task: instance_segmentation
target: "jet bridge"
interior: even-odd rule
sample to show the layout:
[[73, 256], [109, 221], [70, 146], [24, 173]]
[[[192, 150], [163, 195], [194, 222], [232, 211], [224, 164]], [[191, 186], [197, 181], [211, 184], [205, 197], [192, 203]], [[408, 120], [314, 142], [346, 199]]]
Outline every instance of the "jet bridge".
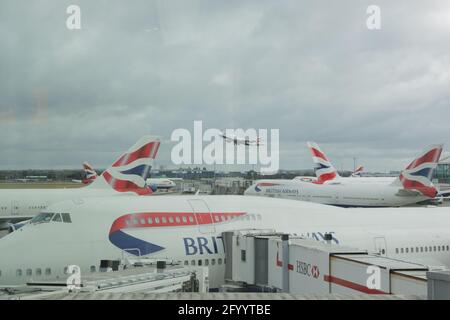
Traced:
[[427, 272], [430, 268], [425, 265], [369, 254], [364, 250], [334, 244], [325, 234], [324, 241], [314, 241], [309, 239], [277, 233], [273, 230], [245, 230], [228, 231], [223, 234], [227, 258], [226, 277], [227, 284], [222, 291], [258, 291], [283, 292], [293, 294], [398, 294], [409, 295], [427, 295]]

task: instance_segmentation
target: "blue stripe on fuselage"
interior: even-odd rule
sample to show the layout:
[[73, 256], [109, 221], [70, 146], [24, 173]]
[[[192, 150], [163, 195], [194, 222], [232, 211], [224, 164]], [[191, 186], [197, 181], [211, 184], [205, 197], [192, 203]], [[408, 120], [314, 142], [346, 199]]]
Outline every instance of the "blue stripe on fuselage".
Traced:
[[120, 230], [118, 230], [109, 235], [109, 239], [115, 246], [132, 254], [138, 256], [142, 256], [154, 253], [161, 250], [166, 249], [162, 247], [142, 240], [134, 237]]

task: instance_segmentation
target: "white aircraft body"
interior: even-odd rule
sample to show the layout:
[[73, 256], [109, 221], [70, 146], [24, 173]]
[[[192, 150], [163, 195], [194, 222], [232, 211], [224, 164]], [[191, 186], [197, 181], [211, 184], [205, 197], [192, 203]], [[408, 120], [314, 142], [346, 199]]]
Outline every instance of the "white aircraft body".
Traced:
[[[346, 207], [394, 207], [412, 204], [436, 198], [438, 191], [430, 179], [439, 159], [442, 149], [442, 145], [431, 147], [415, 160], [392, 182], [379, 183], [368, 182], [361, 178], [333, 179], [337, 176], [334, 168], [324, 165], [318, 169], [320, 172], [316, 182], [308, 182], [298, 179], [288, 180], [276, 179], [258, 180], [243, 193], [246, 195], [275, 197], [306, 201]], [[362, 179], [360, 183], [356, 182]]]
[[234, 145], [256, 146], [258, 146], [262, 145], [261, 140], [258, 136], [256, 139], [257, 140], [250, 140], [249, 138], [245, 138], [237, 137], [236, 135], [228, 134], [221, 132], [220, 135], [225, 141], [234, 143]]
[[90, 198], [68, 201], [53, 205], [19, 230], [0, 239], [0, 286], [19, 285], [25, 282], [67, 278], [65, 271], [68, 265], [79, 265], [82, 275], [98, 269], [101, 260], [121, 260], [142, 257], [173, 260], [185, 265], [196, 265], [209, 266], [210, 288], [218, 288], [224, 281], [224, 248], [221, 236], [224, 231], [243, 229], [270, 229], [322, 241], [327, 233], [332, 235], [331, 242], [354, 247], [385, 256], [411, 261], [430, 266], [450, 266], [450, 208], [436, 207], [360, 209], [346, 209], [299, 201], [239, 196], [168, 196], [164, 197], [114, 197]]
[[151, 187], [153, 191], [155, 191], [159, 189], [167, 190], [172, 188], [176, 186], [176, 184], [172, 179], [168, 178], [150, 178], [146, 180], [146, 184]]
[[159, 140], [150, 136], [144, 136], [125, 153], [118, 158], [102, 175], [87, 186], [82, 188], [64, 189], [5, 189], [0, 191], [0, 229], [7, 229], [14, 223], [30, 219], [53, 203], [76, 198], [85, 197], [93, 197], [128, 194], [141, 195], [152, 194], [152, 190], [145, 185], [145, 181], [149, 174], [152, 162], [156, 155], [160, 144]]
[[315, 166], [314, 169], [317, 179], [317, 183], [325, 184], [332, 183], [380, 183], [384, 184], [389, 183], [393, 183], [396, 179], [396, 177], [362, 177], [361, 174], [363, 170], [363, 166], [360, 166], [354, 171], [350, 177], [341, 177], [333, 165], [325, 154], [320, 148], [317, 143], [313, 142], [307, 142], [307, 145], [311, 153], [313, 161]]

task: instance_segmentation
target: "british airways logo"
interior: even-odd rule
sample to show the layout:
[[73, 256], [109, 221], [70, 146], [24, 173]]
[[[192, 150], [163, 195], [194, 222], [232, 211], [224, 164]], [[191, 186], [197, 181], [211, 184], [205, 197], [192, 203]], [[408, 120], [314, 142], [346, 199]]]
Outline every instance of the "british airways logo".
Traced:
[[211, 238], [203, 237], [198, 237], [194, 238], [186, 237], [188, 238], [183, 238], [183, 242], [186, 256], [193, 255], [199, 255], [224, 253], [224, 246], [222, 236], [216, 237], [209, 237]]
[[160, 143], [159, 141], [149, 141], [147, 140], [137, 145], [132, 152], [126, 153], [119, 158], [112, 166], [102, 174], [102, 176], [112, 188], [119, 192], [134, 192], [140, 195], [152, 194], [152, 189], [146, 186], [146, 179], [150, 177], [151, 164], [158, 151]]
[[261, 192], [262, 191], [261, 187], [268, 187], [279, 186], [279, 184], [275, 183], [261, 182], [263, 183], [257, 183], [255, 187], [255, 191], [257, 192]]
[[123, 231], [129, 229], [137, 227], [140, 225], [143, 227], [143, 224], [138, 224], [144, 220], [144, 214], [137, 216], [132, 218], [132, 215], [125, 215], [115, 220], [110, 228], [109, 237], [110, 242], [120, 249], [125, 251], [133, 255], [138, 256], [143, 256], [155, 253], [164, 249], [164, 247], [151, 243], [135, 237]]
[[312, 142], [308, 142], [307, 144], [313, 158], [315, 165], [314, 171], [319, 180], [313, 183], [322, 184], [327, 181], [335, 179], [337, 175], [335, 170], [331, 163], [316, 143]]
[[[183, 212], [148, 212], [142, 213], [126, 214], [114, 220], [109, 232], [109, 239], [111, 243], [120, 249], [137, 256], [143, 256], [155, 253], [165, 249], [164, 247], [136, 237], [130, 234], [130, 231], [143, 230], [150, 228], [157, 230], [163, 228], [186, 227], [197, 227], [208, 225], [225, 224], [247, 214], [244, 212], [207, 212], [203, 213]], [[196, 238], [183, 238], [184, 246], [186, 251], [186, 255], [207, 254], [218, 253], [223, 246], [217, 241], [222, 237], [214, 237], [209, 239], [204, 237], [198, 237]]]
[[264, 190], [260, 188], [263, 187], [266, 194], [271, 194], [298, 195], [299, 191], [298, 187], [294, 188], [291, 188], [282, 184], [274, 183], [258, 183], [255, 187], [255, 192], [260, 192]]
[[438, 192], [435, 186], [432, 184], [431, 179], [433, 171], [436, 167], [442, 151], [442, 146], [437, 146], [426, 152], [421, 156], [416, 159], [401, 173], [399, 178], [404, 188], [407, 189], [417, 190], [425, 196], [432, 198], [436, 196]]

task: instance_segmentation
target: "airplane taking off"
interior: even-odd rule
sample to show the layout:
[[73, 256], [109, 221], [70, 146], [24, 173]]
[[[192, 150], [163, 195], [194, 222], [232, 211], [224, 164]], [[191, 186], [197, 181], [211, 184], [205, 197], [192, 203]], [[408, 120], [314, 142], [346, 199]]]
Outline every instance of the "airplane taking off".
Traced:
[[256, 146], [258, 146], [262, 145], [261, 140], [259, 137], [255, 140], [251, 140], [247, 138], [238, 138], [237, 136], [233, 135], [228, 135], [223, 132], [221, 132], [220, 135], [225, 141], [234, 143], [234, 145]]
[[73, 189], [5, 189], [0, 191], [0, 229], [8, 229], [11, 224], [30, 219], [50, 205], [60, 201], [83, 197], [116, 195], [120, 194], [147, 195], [153, 192], [145, 183], [150, 171], [153, 160], [156, 156], [160, 143], [159, 139], [149, 136], [145, 136], [140, 139], [125, 153], [118, 158], [108, 169], [103, 172], [101, 176], [85, 187]]
[[243, 229], [269, 229], [322, 241], [331, 238], [331, 243], [354, 247], [384, 256], [434, 266], [450, 266], [450, 208], [440, 207], [358, 209], [351, 210], [301, 201], [239, 196], [176, 196], [154, 197], [129, 197], [125, 196], [78, 199], [54, 204], [19, 230], [0, 239], [0, 282], [1, 286], [16, 285], [32, 281], [41, 281], [68, 278], [64, 272], [70, 264], [81, 267], [81, 276], [98, 270], [101, 260], [119, 260], [134, 259], [142, 257], [177, 261], [184, 265], [200, 265], [209, 267], [210, 288], [217, 288], [224, 283], [224, 270], [225, 258], [222, 232]]
[[315, 156], [320, 159], [321, 166], [317, 170], [317, 182], [305, 182], [299, 179], [287, 180], [258, 180], [243, 193], [247, 195], [276, 197], [314, 202], [331, 205], [347, 207], [393, 207], [411, 204], [426, 200], [434, 199], [438, 195], [438, 191], [431, 181], [432, 174], [437, 165], [442, 149], [442, 144], [431, 147], [415, 160], [393, 181], [382, 183], [369, 183], [363, 180], [359, 183], [356, 182], [363, 178], [337, 178], [337, 174], [331, 164], [327, 164], [328, 160], [320, 151], [315, 150]]

